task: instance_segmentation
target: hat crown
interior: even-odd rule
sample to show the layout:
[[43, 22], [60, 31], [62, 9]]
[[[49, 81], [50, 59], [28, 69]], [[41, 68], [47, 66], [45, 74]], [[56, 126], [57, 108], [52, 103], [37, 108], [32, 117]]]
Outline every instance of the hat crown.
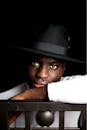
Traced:
[[59, 25], [55, 26], [56, 25], [51, 25], [49, 26], [48, 26], [47, 30], [43, 31], [45, 32], [41, 34], [38, 40], [40, 42], [48, 43], [53, 44], [54, 44], [68, 48], [70, 45], [69, 46], [70, 41], [70, 37], [67, 30], [63, 25]]

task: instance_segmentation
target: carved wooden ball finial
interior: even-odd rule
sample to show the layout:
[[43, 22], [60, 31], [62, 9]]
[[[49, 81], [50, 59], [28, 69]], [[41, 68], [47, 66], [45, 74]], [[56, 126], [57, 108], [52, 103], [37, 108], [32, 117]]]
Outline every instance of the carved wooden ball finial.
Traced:
[[54, 119], [54, 113], [50, 111], [40, 111], [38, 112], [37, 112], [36, 116], [36, 120], [39, 125], [43, 127], [43, 126], [47, 126], [48, 127], [53, 123]]

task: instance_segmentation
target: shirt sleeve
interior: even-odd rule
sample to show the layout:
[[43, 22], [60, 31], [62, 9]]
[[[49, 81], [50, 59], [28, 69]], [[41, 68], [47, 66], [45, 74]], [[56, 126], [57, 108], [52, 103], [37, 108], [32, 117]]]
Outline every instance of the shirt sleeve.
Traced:
[[22, 92], [27, 89], [28, 89], [28, 87], [27, 83], [21, 83], [21, 84], [14, 87], [13, 88], [6, 91], [0, 93], [0, 100], [5, 100], [9, 99], [14, 96], [21, 93]]
[[78, 76], [73, 76], [72, 78], [70, 77], [69, 79], [69, 77], [63, 80], [63, 78], [61, 81], [49, 84], [48, 85], [47, 89], [48, 91], [48, 96], [49, 100], [54, 101], [58, 101], [66, 103], [72, 103], [83, 104], [87, 104], [87, 75], [82, 75]]

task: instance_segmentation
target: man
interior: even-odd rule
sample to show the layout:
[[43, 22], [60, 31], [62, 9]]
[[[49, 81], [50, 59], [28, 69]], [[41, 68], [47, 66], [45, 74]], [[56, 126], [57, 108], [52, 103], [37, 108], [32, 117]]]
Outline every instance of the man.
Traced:
[[[33, 43], [28, 45], [28, 47], [12, 46], [16, 49], [13, 51], [20, 51], [20, 53], [24, 53], [26, 52], [25, 57], [21, 54], [22, 55], [21, 59], [23, 58], [27, 64], [27, 82], [31, 89], [32, 88], [40, 88], [48, 86], [48, 84], [52, 82], [56, 82], [62, 80], [73, 79], [79, 77], [83, 77], [81, 76], [75, 76], [63, 77], [65, 72], [66, 72], [68, 68], [67, 69], [68, 64], [73, 64], [73, 67], [75, 64], [78, 68], [75, 69], [77, 69], [79, 68], [80, 64], [84, 64], [84, 61], [81, 61], [72, 57], [71, 58], [72, 49], [70, 43], [71, 45], [70, 37], [65, 27], [60, 25], [59, 26], [51, 25], [49, 26], [48, 26], [47, 30], [40, 35], [36, 42]], [[18, 95], [18, 98], [25, 98], [22, 96]], [[35, 99], [38, 98], [40, 98], [41, 97], [35, 97]], [[17, 54], [18, 56], [19, 54], [19, 53]], [[15, 99], [17, 97], [16, 95]], [[29, 57], [29, 62], [28, 60]], [[29, 91], [31, 91], [30, 89]], [[33, 96], [32, 98], [34, 98]]]
[[[14, 46], [12, 48], [23, 53], [24, 52], [30, 53], [29, 54], [29, 61], [27, 65], [27, 82], [23, 84], [19, 85], [19, 87], [22, 86], [23, 88], [23, 92], [19, 94], [17, 92], [17, 96], [13, 95], [12, 100], [18, 99], [22, 100], [27, 99], [47, 99], [47, 90], [46, 92], [47, 88], [49, 92], [50, 87], [48, 87], [50, 83], [60, 81], [64, 79], [63, 76], [67, 66], [67, 64], [71, 63], [74, 64], [83, 64], [84, 62], [79, 60], [72, 57], [71, 56], [70, 37], [65, 27], [60, 25], [56, 26], [55, 25], [51, 25], [49, 26], [48, 26], [47, 30], [46, 30], [42, 33], [37, 41], [33, 43], [28, 45], [28, 48], [24, 47]], [[66, 126], [68, 127], [73, 125], [74, 123], [74, 127], [77, 127], [78, 119], [80, 112], [76, 112], [76, 119], [72, 120], [73, 118], [71, 120], [71, 125], [66, 122], [65, 125]], [[32, 118], [32, 127], [37, 126], [38, 126], [36, 120]], [[55, 122], [51, 125], [55, 127], [59, 119], [55, 119]], [[67, 112], [65, 118], [67, 119]], [[33, 114], [35, 116], [37, 112]], [[71, 118], [73, 114], [71, 112]], [[48, 96], [50, 95], [48, 91]], [[55, 118], [56, 118], [56, 114], [55, 113]], [[76, 120], [76, 124], [75, 122]], [[54, 86], [55, 88], [55, 85]], [[57, 99], [58, 101], [58, 98]]]

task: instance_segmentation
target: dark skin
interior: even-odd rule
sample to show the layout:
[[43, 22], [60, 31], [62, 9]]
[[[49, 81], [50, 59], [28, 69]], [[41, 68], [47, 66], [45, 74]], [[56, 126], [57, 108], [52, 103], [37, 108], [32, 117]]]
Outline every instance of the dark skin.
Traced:
[[46, 97], [46, 87], [48, 83], [55, 82], [59, 80], [60, 80], [60, 79], [64, 73], [64, 71], [66, 67], [65, 68], [65, 64], [64, 62], [57, 59], [51, 58], [52, 57], [42, 56], [35, 56], [29, 64], [27, 69], [28, 77], [28, 81], [27, 81], [31, 89], [25, 91], [20, 94], [19, 94], [14, 97], [10, 99], [14, 100], [18, 100], [31, 99], [45, 99]]

